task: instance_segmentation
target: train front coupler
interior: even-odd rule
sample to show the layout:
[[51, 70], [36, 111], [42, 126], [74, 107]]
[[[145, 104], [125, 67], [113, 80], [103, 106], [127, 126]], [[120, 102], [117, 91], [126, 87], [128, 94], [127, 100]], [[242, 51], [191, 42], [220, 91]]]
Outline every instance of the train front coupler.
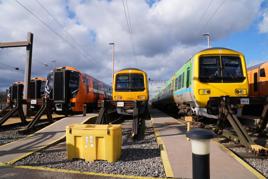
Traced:
[[144, 104], [142, 102], [136, 101], [134, 103], [133, 115], [132, 130], [132, 138], [138, 140], [142, 140], [144, 138], [145, 128], [145, 115], [144, 115], [146, 110], [144, 109], [148, 106], [144, 106]]
[[112, 121], [113, 115], [116, 111], [115, 103], [113, 101], [109, 100], [105, 100], [101, 102], [101, 108], [99, 112], [98, 117], [96, 121], [96, 124], [104, 124], [113, 123], [113, 119]]

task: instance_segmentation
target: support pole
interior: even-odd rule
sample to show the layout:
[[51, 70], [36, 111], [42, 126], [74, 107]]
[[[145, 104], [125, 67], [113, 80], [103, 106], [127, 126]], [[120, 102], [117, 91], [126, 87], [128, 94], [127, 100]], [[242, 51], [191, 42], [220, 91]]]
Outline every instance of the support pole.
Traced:
[[[26, 47], [26, 61], [25, 66], [24, 81], [24, 85], [23, 100], [26, 100], [27, 102], [28, 97], [28, 93], [31, 77], [32, 58], [32, 54], [33, 40], [33, 33], [28, 32], [27, 36], [27, 40], [28, 44]], [[27, 104], [24, 104], [23, 107], [24, 114], [27, 116], [27, 110], [28, 108]]]
[[87, 104], [83, 104], [83, 116], [86, 116], [87, 110]]

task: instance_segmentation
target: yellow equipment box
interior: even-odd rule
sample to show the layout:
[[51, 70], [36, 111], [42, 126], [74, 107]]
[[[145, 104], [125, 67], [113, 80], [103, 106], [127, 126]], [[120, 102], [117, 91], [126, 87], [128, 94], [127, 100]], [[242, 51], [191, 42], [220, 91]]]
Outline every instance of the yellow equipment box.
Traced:
[[120, 159], [121, 154], [122, 136], [122, 132], [121, 125], [106, 125], [84, 124], [74, 124], [66, 127], [66, 141], [67, 153], [68, 159], [75, 159], [73, 158], [85, 159], [85, 161], [103, 160], [107, 160], [109, 162], [114, 162]]

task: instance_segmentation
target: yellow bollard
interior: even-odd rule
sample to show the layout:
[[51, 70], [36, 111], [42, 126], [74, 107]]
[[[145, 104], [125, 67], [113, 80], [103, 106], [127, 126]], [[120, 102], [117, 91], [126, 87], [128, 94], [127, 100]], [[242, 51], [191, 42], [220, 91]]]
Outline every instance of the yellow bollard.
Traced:
[[[191, 129], [191, 124], [193, 121], [193, 120], [192, 116], [187, 116], [186, 115], [185, 120], [187, 123], [187, 131], [190, 131]], [[190, 140], [187, 136], [187, 140], [190, 141]]]

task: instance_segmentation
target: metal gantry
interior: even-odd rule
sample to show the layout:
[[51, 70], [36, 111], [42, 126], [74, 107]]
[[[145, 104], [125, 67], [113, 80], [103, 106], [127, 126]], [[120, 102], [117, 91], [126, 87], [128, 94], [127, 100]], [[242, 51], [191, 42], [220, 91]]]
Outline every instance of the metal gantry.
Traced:
[[[6, 42], [0, 42], [0, 48], [7, 48], [22, 47], [26, 47], [26, 60], [24, 74], [24, 85], [23, 96], [23, 100], [26, 100], [27, 102], [28, 97], [28, 93], [31, 77], [32, 58], [33, 40], [33, 33], [29, 32], [27, 34], [27, 40], [25, 41]], [[24, 104], [23, 107], [24, 114], [27, 115], [27, 104]]]

